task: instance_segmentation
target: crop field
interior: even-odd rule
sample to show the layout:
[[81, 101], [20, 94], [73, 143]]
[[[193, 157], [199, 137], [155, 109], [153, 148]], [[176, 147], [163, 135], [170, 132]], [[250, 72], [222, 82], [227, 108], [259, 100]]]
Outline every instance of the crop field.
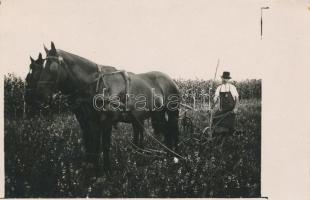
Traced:
[[[46, 117], [39, 115], [29, 118], [18, 117], [19, 110], [13, 112], [15, 108], [22, 105], [17, 100], [13, 102], [11, 98], [19, 96], [11, 88], [22, 88], [22, 86], [12, 86], [12, 78], [10, 84], [5, 84], [5, 106], [6, 112], [4, 133], [5, 137], [5, 197], [12, 197], [140, 197], [259, 197], [261, 182], [261, 104], [260, 91], [255, 93], [251, 89], [240, 92], [248, 97], [241, 99], [239, 110], [237, 114], [236, 130], [233, 135], [227, 137], [224, 144], [220, 145], [216, 135], [214, 139], [210, 140], [201, 132], [208, 124], [208, 114], [203, 108], [195, 111], [188, 111], [186, 115], [191, 118], [194, 125], [193, 131], [185, 131], [180, 128], [179, 154], [186, 159], [180, 159], [176, 163], [173, 158], [164, 155], [164, 150], [149, 134], [161, 141], [163, 140], [160, 135], [154, 135], [150, 122], [145, 121], [146, 132], [144, 141], [145, 149], [155, 149], [158, 153], [143, 153], [133, 148], [131, 142], [133, 129], [129, 124], [119, 123], [117, 127], [113, 129], [111, 151], [112, 172], [108, 175], [104, 175], [88, 180], [83, 167], [83, 161], [84, 151], [80, 128], [74, 115], [69, 112], [55, 113]], [[194, 87], [201, 89], [204, 83], [197, 81], [188, 82], [178, 81], [182, 92]], [[244, 88], [253, 86], [247, 83]], [[184, 100], [187, 104], [190, 99]], [[15, 78], [14, 83], [19, 82]]]

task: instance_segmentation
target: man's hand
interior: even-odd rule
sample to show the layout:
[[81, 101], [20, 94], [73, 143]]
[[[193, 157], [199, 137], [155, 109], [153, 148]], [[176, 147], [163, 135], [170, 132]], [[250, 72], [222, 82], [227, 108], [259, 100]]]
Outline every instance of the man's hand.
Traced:
[[234, 108], [232, 112], [235, 114], [236, 114], [238, 110], [236, 109], [238, 108]]

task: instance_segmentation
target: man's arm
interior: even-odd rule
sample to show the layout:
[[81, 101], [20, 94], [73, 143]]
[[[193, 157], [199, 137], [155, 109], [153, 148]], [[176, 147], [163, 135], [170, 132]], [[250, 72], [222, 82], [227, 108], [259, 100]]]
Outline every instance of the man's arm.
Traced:
[[239, 107], [239, 95], [235, 86], [233, 88], [233, 92], [232, 90], [235, 102], [235, 105], [233, 110], [234, 114], [235, 112], [236, 114]]
[[239, 107], [239, 98], [237, 95], [235, 98], [235, 105], [233, 110], [234, 114], [235, 112], [236, 114]]
[[216, 108], [218, 104], [219, 100], [219, 95], [220, 87], [218, 87], [215, 92], [215, 94], [213, 100], [214, 106], [212, 107]]
[[219, 95], [219, 87], [218, 87], [215, 92], [215, 94], [213, 100], [214, 104], [216, 104], [219, 98], [218, 99]]

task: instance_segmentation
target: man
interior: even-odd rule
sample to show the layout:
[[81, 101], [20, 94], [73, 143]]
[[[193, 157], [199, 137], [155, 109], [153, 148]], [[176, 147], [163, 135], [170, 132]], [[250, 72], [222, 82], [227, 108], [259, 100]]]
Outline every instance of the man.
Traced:
[[[214, 102], [215, 106], [218, 102], [219, 108], [217, 112], [216, 110], [213, 120], [213, 126], [215, 127], [214, 131], [216, 134], [220, 134], [223, 136], [228, 135], [226, 134], [230, 135], [234, 132], [235, 124], [235, 115], [238, 109], [239, 101], [239, 95], [235, 86], [228, 82], [231, 78], [230, 76], [230, 72], [226, 71], [224, 71], [222, 77], [221, 75], [222, 80], [222, 84], [217, 87], [214, 98]], [[225, 138], [223, 138], [222, 145], [223, 143]]]

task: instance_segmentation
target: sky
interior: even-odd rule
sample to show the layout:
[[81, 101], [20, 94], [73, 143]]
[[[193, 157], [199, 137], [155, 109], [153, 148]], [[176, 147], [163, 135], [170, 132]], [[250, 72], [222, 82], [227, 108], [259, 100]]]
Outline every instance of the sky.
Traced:
[[[0, 6], [0, 66], [3, 73], [14, 73], [19, 76], [25, 77], [29, 69], [30, 60], [29, 56], [37, 58], [39, 52], [44, 53], [43, 44], [50, 48], [50, 42], [54, 41], [57, 48], [85, 57], [99, 64], [103, 64], [138, 73], [157, 70], [164, 72], [175, 78], [195, 78], [208, 79], [213, 78], [218, 58], [220, 62], [217, 78], [225, 71], [230, 71], [233, 79], [240, 80], [251, 78], [264, 78], [266, 74], [276, 75], [280, 65], [288, 66], [297, 62], [299, 56], [304, 56], [309, 45], [310, 10], [308, 1], [270, 0], [220, 0], [214, 1], [198, 0], [194, 1], [180, 0], [153, 0], [149, 1], [139, 0], [96, 0], [90, 1], [78, 0], [56, 1], [40, 0], [3, 0]], [[269, 10], [263, 10], [263, 39], [260, 38], [260, 10], [261, 6], [270, 6]]]

